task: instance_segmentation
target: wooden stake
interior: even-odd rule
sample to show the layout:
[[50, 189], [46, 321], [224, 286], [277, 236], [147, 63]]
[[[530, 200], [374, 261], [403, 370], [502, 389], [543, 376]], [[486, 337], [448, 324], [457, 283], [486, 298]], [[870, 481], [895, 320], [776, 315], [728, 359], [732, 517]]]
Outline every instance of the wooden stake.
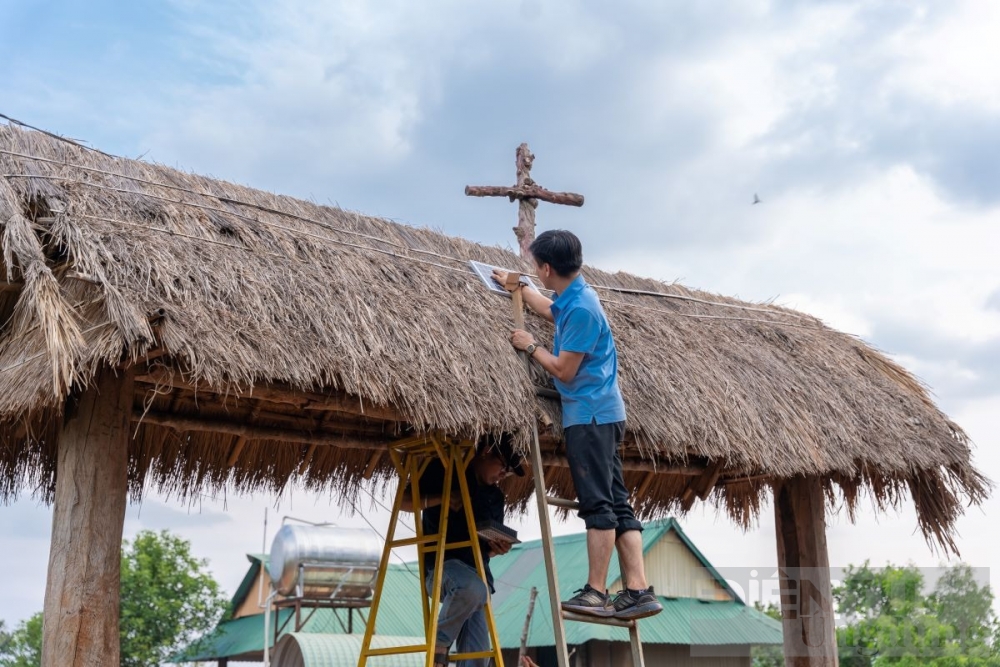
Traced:
[[109, 369], [101, 370], [93, 385], [80, 396], [74, 411], [68, 410], [58, 444], [56, 486], [43, 623], [42, 664], [48, 667], [92, 667], [120, 664], [119, 607], [121, 543], [127, 496], [128, 443], [130, 438], [129, 420], [134, 395], [132, 374], [128, 370], [117, 376]]
[[521, 641], [517, 664], [520, 667], [526, 654], [527, 648], [527, 640], [534, 606], [537, 595], [537, 588], [532, 585], [530, 592], [528, 609], [521, 637]]

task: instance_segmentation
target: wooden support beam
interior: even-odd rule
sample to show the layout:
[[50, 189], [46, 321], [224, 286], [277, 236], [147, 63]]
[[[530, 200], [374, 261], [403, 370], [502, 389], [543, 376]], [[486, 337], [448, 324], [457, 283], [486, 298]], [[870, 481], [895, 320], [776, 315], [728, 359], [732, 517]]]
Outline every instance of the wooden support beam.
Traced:
[[801, 476], [779, 482], [775, 485], [774, 498], [785, 661], [786, 667], [837, 667], [838, 659], [829, 563], [825, 529], [825, 502], [822, 480], [818, 477]]
[[[167, 427], [179, 432], [193, 432], [224, 433], [241, 436], [247, 440], [271, 440], [355, 449], [378, 450], [379, 456], [392, 442], [390, 435], [380, 432], [362, 433], [358, 436], [348, 437], [331, 433], [280, 427], [265, 426], [236, 421], [230, 421], [209, 417], [177, 415], [152, 411], [144, 412], [137, 408], [132, 411], [132, 421]], [[623, 459], [623, 470], [653, 472], [666, 475], [699, 476], [705, 473], [704, 468], [656, 466], [650, 461]], [[541, 459], [546, 467], [569, 467], [568, 459], [564, 456], [546, 453]]]
[[[664, 465], [656, 465], [652, 462], [645, 460], [623, 459], [622, 466], [624, 471], [642, 471], [665, 475], [698, 476], [705, 472], [704, 468], [688, 466], [672, 467]], [[542, 457], [546, 466], [563, 467], [569, 467], [568, 459], [563, 455], [547, 454]]]
[[226, 433], [244, 437], [248, 440], [271, 440], [332, 446], [353, 449], [365, 449], [384, 448], [389, 439], [387, 434], [382, 441], [374, 439], [369, 440], [356, 437], [349, 438], [331, 433], [319, 433], [287, 428], [263, 426], [204, 417], [175, 415], [150, 411], [145, 413], [138, 408], [132, 411], [132, 421], [168, 427], [180, 432], [195, 432]]
[[343, 395], [326, 395], [312, 391], [307, 391], [271, 384], [259, 384], [245, 392], [238, 393], [231, 389], [217, 388], [184, 380], [179, 372], [172, 373], [165, 369], [157, 369], [136, 376], [136, 382], [161, 387], [167, 386], [199, 392], [212, 393], [243, 400], [256, 399], [295, 407], [301, 410], [323, 410], [388, 421], [405, 421], [404, 417], [396, 410], [390, 407], [376, 406], [364, 403], [360, 398]]
[[[239, 435], [227, 461], [227, 467], [230, 468], [234, 467], [238, 460], [248, 440], [245, 435]], [[260, 410], [259, 404], [252, 409], [250, 419], [254, 420], [258, 417]]]
[[507, 197], [510, 201], [535, 199], [557, 204], [579, 207], [584, 205], [584, 196], [576, 193], [560, 192], [554, 192], [535, 185], [525, 185], [523, 186], [466, 186], [465, 191], [466, 196], [483, 197]]
[[0, 293], [9, 292], [15, 292], [21, 290], [24, 286], [24, 282], [12, 282], [0, 281]]
[[234, 467], [248, 440], [245, 435], [238, 436], [233, 448], [227, 460], [227, 467], [230, 468]]
[[382, 451], [378, 450], [372, 453], [372, 455], [368, 463], [363, 475], [365, 479], [371, 479], [378, 464], [382, 457]]
[[120, 661], [119, 604], [121, 543], [128, 490], [128, 444], [131, 434], [129, 423], [134, 393], [132, 374], [128, 371], [116, 373], [104, 368], [89, 389], [81, 394], [76, 405], [68, 408], [58, 444], [56, 483], [48, 573], [45, 594], [41, 664], [53, 667], [93, 667], [99, 665], [118, 665]]
[[650, 470], [644, 477], [634, 496], [637, 499], [642, 499], [649, 490], [650, 487], [655, 478], [655, 473]]
[[720, 459], [711, 464], [704, 470], [703, 474], [697, 477], [690, 482], [681, 497], [681, 502], [682, 508], [685, 512], [690, 510], [693, 505], [696, 498], [705, 500], [712, 489], [717, 484], [722, 472], [723, 463]]

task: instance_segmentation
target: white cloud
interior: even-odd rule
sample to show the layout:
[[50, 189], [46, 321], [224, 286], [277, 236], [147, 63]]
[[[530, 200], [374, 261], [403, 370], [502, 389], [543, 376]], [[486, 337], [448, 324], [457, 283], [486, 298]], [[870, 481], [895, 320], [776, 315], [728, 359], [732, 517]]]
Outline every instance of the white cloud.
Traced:
[[[892, 41], [903, 57], [899, 67], [889, 78], [898, 87], [947, 106], [968, 105], [1000, 112], [1000, 70], [994, 64], [1000, 61], [1000, 41], [996, 39], [1000, 25], [1000, 6], [989, 0], [968, 0], [964, 2], [946, 3], [947, 10], [921, 11], [919, 20], [912, 23]], [[944, 11], [950, 12], [949, 16], [939, 16]]]

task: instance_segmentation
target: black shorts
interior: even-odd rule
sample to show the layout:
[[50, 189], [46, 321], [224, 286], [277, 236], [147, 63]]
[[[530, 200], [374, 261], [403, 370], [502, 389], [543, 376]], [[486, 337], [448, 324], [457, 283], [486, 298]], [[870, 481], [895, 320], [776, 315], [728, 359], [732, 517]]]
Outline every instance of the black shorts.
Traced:
[[628, 492], [624, 483], [619, 447], [624, 437], [624, 421], [599, 425], [593, 422], [585, 425], [576, 425], [565, 428], [566, 449], [572, 477], [580, 505], [579, 516], [584, 520], [587, 529], [616, 530], [616, 536], [631, 530], [642, 531], [642, 525], [636, 518], [628, 499]]

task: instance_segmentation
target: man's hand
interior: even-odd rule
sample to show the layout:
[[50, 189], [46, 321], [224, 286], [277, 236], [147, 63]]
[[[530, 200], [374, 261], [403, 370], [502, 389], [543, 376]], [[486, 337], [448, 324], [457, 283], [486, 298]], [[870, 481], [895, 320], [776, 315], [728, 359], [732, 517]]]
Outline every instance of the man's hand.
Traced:
[[513, 545], [509, 542], [498, 540], [493, 540], [489, 542], [490, 552], [490, 557], [507, 554], [511, 549]]
[[524, 351], [530, 344], [535, 343], [533, 336], [524, 330], [516, 329], [512, 331], [510, 338], [512, 344], [516, 349]]
[[[492, 273], [493, 279], [497, 281], [500, 285], [506, 289], [508, 274], [509, 276], [509, 272], [499, 269], [494, 269]], [[522, 286], [519, 281], [515, 290], [520, 288]], [[513, 291], [512, 289], [507, 291]]]
[[520, 667], [541, 667], [537, 664], [531, 658], [527, 656], [523, 656], [520, 663]]

